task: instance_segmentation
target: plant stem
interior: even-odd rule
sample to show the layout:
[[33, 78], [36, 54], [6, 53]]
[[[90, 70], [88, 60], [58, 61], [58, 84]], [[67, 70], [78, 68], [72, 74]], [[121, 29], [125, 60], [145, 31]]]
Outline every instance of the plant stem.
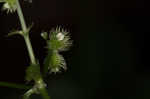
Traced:
[[32, 64], [36, 64], [35, 56], [34, 55], [32, 47], [30, 40], [29, 35], [25, 35], [24, 38], [24, 39], [26, 43], [29, 54], [30, 58]]
[[42, 88], [39, 90], [43, 98], [44, 99], [50, 99], [50, 97], [47, 92], [46, 88], [44, 88], [46, 87]]
[[17, 6], [17, 11], [21, 24], [22, 28], [24, 32], [28, 29], [27, 28], [24, 18], [20, 5], [19, 0], [16, 0]]
[[36, 64], [36, 61], [32, 47], [29, 37], [29, 33], [25, 33], [27, 32], [27, 28], [24, 18], [20, 5], [19, 0], [16, 0], [17, 6], [17, 11], [20, 21], [24, 34], [23, 36], [24, 36], [25, 41], [28, 51], [30, 59], [32, 64]]
[[0, 86], [13, 88], [22, 89], [26, 89], [27, 90], [31, 88], [31, 86], [28, 86], [20, 84], [13, 83], [5, 82], [0, 82]]
[[44, 79], [40, 79], [36, 81], [35, 81], [38, 86], [38, 89], [41, 94], [41, 95], [43, 98], [44, 99], [50, 99], [50, 96], [49, 96], [46, 88], [44, 87], [46, 86], [43, 80]]
[[[30, 57], [31, 63], [36, 65], [37, 64], [33, 51], [29, 36], [28, 30], [26, 25], [22, 11], [20, 5], [19, 0], [16, 0], [17, 6], [17, 11], [20, 21], [24, 34], [23, 34], [25, 41], [28, 51]], [[44, 99], [50, 99], [50, 98], [46, 89], [44, 85], [44, 88], [42, 85], [42, 88], [39, 88], [39, 92], [40, 92], [43, 98]], [[43, 78], [42, 80], [42, 76], [40, 77], [41, 79], [40, 80], [40, 84], [43, 85], [44, 83]], [[39, 81], [35, 81], [35, 83], [39, 83]]]

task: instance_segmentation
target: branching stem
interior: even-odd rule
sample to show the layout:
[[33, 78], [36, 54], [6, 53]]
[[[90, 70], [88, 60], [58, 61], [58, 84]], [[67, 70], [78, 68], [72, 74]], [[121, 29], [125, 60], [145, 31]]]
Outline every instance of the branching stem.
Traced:
[[36, 64], [36, 62], [33, 50], [29, 37], [29, 33], [26, 32], [28, 32], [26, 24], [24, 18], [20, 5], [19, 0], [16, 0], [17, 6], [17, 11], [20, 21], [24, 34], [23, 36], [24, 36], [25, 41], [29, 54], [30, 59], [32, 64]]
[[[20, 21], [23, 32], [23, 36], [28, 50], [29, 55], [31, 62], [31, 64], [35, 64], [36, 65], [37, 64], [34, 54], [30, 40], [28, 31], [24, 18], [20, 5], [19, 0], [16, 0], [17, 6], [17, 11]], [[50, 98], [47, 91], [45, 87], [41, 87], [43, 88], [39, 88], [39, 91], [44, 99], [50, 99]], [[41, 83], [42, 81], [41, 85], [45, 84], [44, 83], [42, 77], [42, 75], [40, 81]], [[35, 83], [38, 83], [38, 81], [35, 81]]]

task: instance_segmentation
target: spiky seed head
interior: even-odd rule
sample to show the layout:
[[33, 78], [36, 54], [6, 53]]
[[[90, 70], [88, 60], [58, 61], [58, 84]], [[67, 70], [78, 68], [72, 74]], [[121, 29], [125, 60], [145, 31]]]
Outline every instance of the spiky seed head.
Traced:
[[70, 36], [68, 32], [63, 29], [59, 28], [56, 28], [54, 31], [54, 29], [50, 32], [49, 39], [47, 42], [48, 42], [48, 46], [47, 47], [52, 50], [56, 50], [60, 52], [61, 51], [65, 51], [69, 49], [72, 44], [72, 41], [70, 40]]
[[17, 7], [16, 0], [3, 0], [0, 2], [4, 2], [4, 4], [2, 8], [2, 9], [7, 11], [7, 13], [12, 13], [16, 11]]
[[49, 61], [50, 63], [49, 64], [49, 68], [51, 73], [54, 72], [54, 73], [61, 72], [61, 68], [62, 69], [66, 70], [67, 68], [66, 69], [66, 64], [65, 60], [62, 55], [61, 55], [57, 52], [53, 52]]

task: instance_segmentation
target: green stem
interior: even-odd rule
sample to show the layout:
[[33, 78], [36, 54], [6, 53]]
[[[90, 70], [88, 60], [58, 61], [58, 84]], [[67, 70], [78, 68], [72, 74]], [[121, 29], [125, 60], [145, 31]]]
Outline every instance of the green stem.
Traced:
[[49, 97], [46, 87], [45, 89], [45, 84], [43, 80], [44, 79], [40, 79], [36, 81], [35, 81], [38, 86], [38, 89], [41, 94], [41, 95], [43, 98], [44, 99], [50, 99], [50, 95]]
[[16, 0], [17, 6], [17, 11], [20, 21], [24, 34], [23, 36], [24, 36], [25, 41], [28, 51], [30, 59], [32, 64], [36, 64], [36, 61], [32, 47], [29, 37], [29, 33], [26, 32], [28, 31], [27, 28], [24, 18], [20, 5], [19, 0]]
[[17, 6], [17, 11], [21, 24], [23, 31], [25, 32], [27, 29], [26, 22], [25, 24], [24, 18], [20, 5], [19, 0], [16, 0]]
[[[37, 64], [36, 61], [33, 51], [29, 36], [28, 30], [26, 25], [22, 11], [20, 5], [19, 0], [16, 0], [17, 6], [17, 11], [20, 21], [24, 34], [23, 34], [25, 41], [28, 51], [30, 58], [32, 64]], [[42, 78], [42, 76], [40, 79], [40, 83], [37, 79], [37, 81], [35, 81], [35, 83], [39, 83], [39, 85], [42, 85], [42, 89], [40, 86], [39, 91], [44, 99], [50, 99], [50, 98], [46, 89], [44, 85], [43, 87], [44, 83], [44, 82]], [[27, 99], [29, 94], [29, 96], [30, 96], [31, 92], [32, 93], [32, 89], [31, 91], [30, 90], [28, 95], [28, 92], [27, 95]]]
[[34, 55], [32, 47], [30, 40], [29, 35], [25, 35], [24, 38], [29, 54], [30, 58], [32, 64], [36, 64], [35, 56]]
[[27, 90], [31, 88], [31, 86], [28, 86], [20, 84], [13, 83], [5, 82], [0, 82], [0, 86], [12, 88], [22, 89], [26, 89]]

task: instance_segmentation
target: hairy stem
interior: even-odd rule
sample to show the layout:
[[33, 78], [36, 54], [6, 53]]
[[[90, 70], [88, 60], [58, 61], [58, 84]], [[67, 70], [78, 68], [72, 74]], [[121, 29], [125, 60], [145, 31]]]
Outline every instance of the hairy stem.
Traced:
[[36, 61], [32, 47], [29, 37], [29, 33], [27, 33], [27, 28], [24, 18], [20, 5], [19, 0], [16, 0], [17, 6], [17, 11], [20, 21], [24, 34], [24, 37], [25, 41], [29, 54], [30, 59], [32, 64], [36, 64]]

